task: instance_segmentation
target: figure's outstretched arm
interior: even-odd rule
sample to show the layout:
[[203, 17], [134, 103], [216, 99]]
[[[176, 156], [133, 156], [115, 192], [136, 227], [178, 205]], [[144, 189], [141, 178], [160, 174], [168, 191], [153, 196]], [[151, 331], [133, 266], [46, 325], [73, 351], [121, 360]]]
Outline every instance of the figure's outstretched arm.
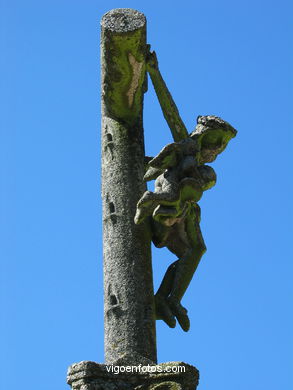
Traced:
[[165, 118], [168, 124], [172, 134], [174, 141], [176, 142], [188, 137], [188, 132], [181, 118], [177, 107], [163, 79], [159, 70], [157, 58], [155, 52], [149, 52], [147, 60], [147, 70], [150, 76]]

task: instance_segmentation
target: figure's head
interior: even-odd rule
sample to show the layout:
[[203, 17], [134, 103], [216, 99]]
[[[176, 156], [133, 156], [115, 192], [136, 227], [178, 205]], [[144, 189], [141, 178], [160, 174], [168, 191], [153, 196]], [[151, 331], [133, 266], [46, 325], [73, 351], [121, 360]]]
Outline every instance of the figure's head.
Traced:
[[197, 125], [194, 131], [190, 135], [191, 138], [197, 141], [200, 150], [199, 155], [199, 163], [203, 164], [211, 162], [215, 160], [218, 154], [220, 154], [226, 147], [231, 138], [236, 136], [237, 132], [229, 123], [216, 116], [198, 116], [197, 121]]

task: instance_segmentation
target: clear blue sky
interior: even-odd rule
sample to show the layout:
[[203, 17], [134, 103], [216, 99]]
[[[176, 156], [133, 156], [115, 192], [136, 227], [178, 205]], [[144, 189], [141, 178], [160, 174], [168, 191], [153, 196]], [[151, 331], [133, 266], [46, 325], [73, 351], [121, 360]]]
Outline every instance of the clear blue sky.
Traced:
[[[103, 361], [102, 253], [100, 179], [100, 115], [99, 22], [105, 11], [120, 7], [135, 8], [145, 13], [148, 21], [148, 41], [157, 52], [162, 72], [189, 130], [193, 130], [197, 115], [215, 114], [222, 117], [238, 129], [238, 135], [213, 165], [218, 175], [218, 185], [205, 194], [200, 203], [202, 210], [202, 229], [208, 248], [184, 300], [189, 310], [192, 325], [189, 333], [170, 329], [159, 321], [157, 325], [159, 362], [181, 360], [197, 366], [201, 373], [200, 390], [292, 390], [292, 233], [292, 159], [292, 95], [290, 91], [290, 61], [292, 5], [289, 1], [232, 0], [162, 1], [1, 0], [1, 233], [1, 379], [1, 388], [32, 390], [67, 389], [66, 370], [70, 364], [83, 360]], [[155, 155], [171, 138], [153, 91], [150, 86], [145, 98], [145, 133], [147, 154]], [[155, 250], [153, 256], [156, 287], [173, 256], [163, 250]]]

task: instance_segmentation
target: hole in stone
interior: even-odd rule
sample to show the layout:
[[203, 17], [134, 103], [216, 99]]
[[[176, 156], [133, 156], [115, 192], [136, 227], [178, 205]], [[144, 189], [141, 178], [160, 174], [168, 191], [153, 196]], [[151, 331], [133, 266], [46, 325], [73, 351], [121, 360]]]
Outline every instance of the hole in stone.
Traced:
[[116, 305], [118, 302], [116, 296], [113, 294], [111, 294], [110, 297], [110, 304], [112, 305]]
[[116, 224], [117, 220], [117, 216], [115, 214], [111, 214], [110, 217], [113, 224], [114, 226]]
[[115, 211], [115, 207], [113, 202], [110, 202], [109, 205], [110, 213], [114, 213]]
[[113, 139], [112, 135], [108, 133], [106, 135], [108, 143], [109, 141], [110, 143]]

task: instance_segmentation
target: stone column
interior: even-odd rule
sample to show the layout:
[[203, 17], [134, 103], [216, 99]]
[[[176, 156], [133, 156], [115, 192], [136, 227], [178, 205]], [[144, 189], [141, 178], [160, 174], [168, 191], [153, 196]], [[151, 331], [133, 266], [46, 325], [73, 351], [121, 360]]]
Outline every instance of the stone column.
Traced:
[[103, 219], [104, 295], [105, 357], [107, 364], [119, 361], [130, 363], [156, 362], [156, 345], [153, 288], [150, 243], [150, 234], [148, 225], [138, 226], [133, 223], [137, 202], [145, 190], [143, 181], [144, 169], [144, 142], [142, 117], [143, 99], [146, 83], [146, 20], [143, 14], [131, 9], [114, 9], [104, 15], [102, 20], [101, 51], [102, 79], [102, 183]]

